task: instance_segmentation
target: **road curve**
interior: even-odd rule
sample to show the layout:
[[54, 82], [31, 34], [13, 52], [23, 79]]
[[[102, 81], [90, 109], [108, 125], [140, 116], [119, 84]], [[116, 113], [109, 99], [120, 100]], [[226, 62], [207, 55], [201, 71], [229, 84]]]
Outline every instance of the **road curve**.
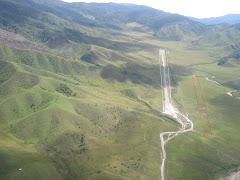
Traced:
[[[169, 72], [168, 67], [168, 63], [165, 49], [160, 49], [159, 52], [159, 66], [160, 70], [161, 84], [163, 91], [163, 113], [167, 114], [173, 117], [181, 126], [180, 130], [179, 130], [175, 132], [164, 132], [160, 133], [161, 145], [161, 151], [162, 151], [161, 155], [162, 159], [161, 168], [161, 173], [159, 179], [161, 180], [165, 180], [164, 171], [167, 154], [166, 155], [165, 147], [168, 141], [181, 134], [187, 132], [192, 131], [194, 126], [191, 120], [177, 109], [174, 106], [171, 101], [171, 94]], [[187, 124], [189, 124], [192, 126], [189, 128], [187, 128]], [[168, 138], [164, 139], [165, 135]]]

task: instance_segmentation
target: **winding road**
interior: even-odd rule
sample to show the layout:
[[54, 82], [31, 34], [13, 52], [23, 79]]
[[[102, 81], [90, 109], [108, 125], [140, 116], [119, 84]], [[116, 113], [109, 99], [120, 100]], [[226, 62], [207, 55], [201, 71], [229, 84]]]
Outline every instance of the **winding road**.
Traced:
[[[164, 172], [165, 164], [167, 156], [165, 149], [165, 147], [168, 142], [168, 141], [181, 134], [187, 132], [192, 131], [194, 126], [191, 120], [177, 109], [174, 106], [171, 101], [171, 95], [170, 82], [168, 64], [166, 52], [168, 51], [164, 49], [160, 49], [159, 52], [159, 64], [161, 80], [161, 84], [163, 91], [163, 113], [167, 114], [173, 117], [181, 126], [180, 130], [179, 130], [175, 132], [164, 132], [160, 133], [161, 144], [161, 148], [162, 152], [161, 155], [162, 159], [161, 168], [161, 173], [159, 179], [161, 180], [165, 180]], [[188, 124], [192, 125], [189, 128]]]
[[[239, 91], [235, 89], [236, 90], [233, 90], [225, 93], [228, 95], [232, 97], [234, 97], [233, 94], [233, 93]], [[221, 84], [216, 81], [212, 80], [211, 80], [207, 77], [206, 76], [206, 80], [217, 84], [224, 87], [225, 86]], [[237, 99], [239, 99], [238, 97]]]

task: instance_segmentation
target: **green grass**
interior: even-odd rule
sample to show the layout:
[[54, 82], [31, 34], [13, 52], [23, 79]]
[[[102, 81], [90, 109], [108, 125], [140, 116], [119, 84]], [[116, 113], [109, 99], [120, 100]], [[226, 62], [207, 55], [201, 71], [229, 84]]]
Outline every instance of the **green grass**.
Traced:
[[[44, 147], [38, 159], [30, 153], [23, 154], [19, 151], [11, 149], [6, 153], [6, 144], [1, 145], [3, 153], [13, 165], [7, 163], [2, 165], [5, 170], [12, 166], [19, 165], [19, 161], [26, 161], [26, 165], [22, 167], [25, 171], [8, 171], [1, 174], [10, 179], [19, 178], [32, 179], [33, 174], [40, 174], [39, 179], [53, 178], [51, 174], [57, 170], [56, 175], [65, 179], [116, 179], [121, 177], [136, 178], [145, 177], [149, 179], [156, 179], [159, 173], [160, 153], [159, 144], [160, 146], [159, 135], [160, 131], [176, 129], [176, 125], [170, 120], [164, 117], [165, 121], [155, 118], [152, 106], [157, 109], [161, 109], [160, 99], [161, 93], [156, 83], [158, 79], [157, 68], [153, 68], [152, 61], [145, 65], [129, 64], [122, 64], [121, 60], [115, 62], [115, 68], [120, 67], [125, 77], [124, 81], [111, 81], [100, 76], [105, 67], [95, 66], [81, 62], [76, 62], [70, 59], [65, 59], [32, 51], [17, 50], [6, 46], [2, 46], [4, 60], [1, 73], [7, 77], [0, 85], [1, 94], [0, 109], [0, 127], [14, 138], [19, 139], [24, 143], [16, 142], [16, 146], [23, 146], [28, 150], [30, 145], [33, 151], [38, 151], [36, 147], [40, 144]], [[149, 105], [138, 100], [139, 94]], [[66, 89], [69, 89], [77, 95], [70, 95]], [[50, 156], [40, 161], [42, 156]], [[31, 170], [27, 171], [28, 167], [32, 166]], [[11, 159], [12, 155], [17, 158]]]
[[[104, 59], [99, 67], [91, 64], [70, 58], [66, 59], [31, 51], [16, 50], [2, 45], [4, 59], [1, 73], [6, 77], [0, 84], [1, 99], [0, 104], [1, 128], [13, 137], [22, 140], [28, 150], [30, 145], [33, 151], [39, 151], [35, 148], [41, 143], [45, 149], [39, 157], [52, 155], [46, 159], [38, 162], [29, 154], [24, 155], [22, 159], [29, 159], [29, 162], [34, 164], [32, 170], [23, 175], [25, 179], [31, 179], [31, 174], [45, 174], [50, 177], [49, 173], [42, 173], [47, 170], [54, 172], [64, 179], [121, 179], [125, 177], [136, 179], [143, 177], [147, 179], [157, 179], [161, 162], [159, 133], [165, 131], [172, 131], [178, 128], [177, 124], [156, 111], [162, 109], [159, 70], [154, 64], [158, 63], [157, 49], [154, 49], [155, 54], [147, 50], [139, 51], [135, 54], [131, 53], [122, 56], [128, 57], [130, 62], [126, 63], [115, 51], [95, 47], [91, 49], [96, 53], [104, 52]], [[169, 142], [167, 146], [167, 154], [166, 175], [168, 179], [216, 179], [223, 176], [236, 169], [238, 165], [237, 156], [238, 143], [239, 139], [237, 128], [239, 124], [237, 120], [238, 114], [239, 100], [225, 94], [230, 88], [217, 85], [204, 79], [216, 75], [216, 80], [224, 84], [237, 79], [230, 76], [230, 70], [235, 69], [237, 74], [238, 63], [232, 67], [217, 67], [216, 63], [205, 65], [203, 64], [213, 60], [206, 51], [185, 49], [171, 42], [162, 42], [162, 45], [169, 45], [170, 50], [170, 69], [174, 100], [182, 112], [189, 115], [194, 124], [195, 131], [180, 136]], [[213, 137], [208, 140], [204, 139], [195, 99], [191, 78], [193, 74], [200, 75], [206, 103], [213, 132]], [[2, 145], [2, 150], [7, 158], [14, 156], [22, 157], [21, 153], [13, 149], [6, 153], [6, 145]], [[3, 173], [10, 178], [19, 177], [16, 171]], [[66, 88], [77, 94], [65, 94]], [[4, 163], [4, 169], [13, 165]], [[234, 108], [227, 108], [228, 104], [234, 104]], [[165, 120], [165, 121], [155, 118], [155, 114]], [[11, 163], [19, 164], [17, 159]], [[43, 175], [39, 175], [39, 179], [44, 179]], [[145, 43], [153, 41], [144, 39]], [[58, 89], [64, 85], [63, 91]], [[139, 96], [145, 101], [140, 101]], [[232, 138], [232, 133], [236, 134]], [[135, 62], [140, 59], [139, 63]]]
[[[33, 151], [37, 151], [37, 145], [42, 144], [46, 149], [41, 151], [41, 157], [51, 155], [46, 159], [38, 162], [30, 153], [22, 156], [21, 152], [11, 149], [7, 155], [5, 144], [1, 146], [5, 156], [10, 159], [14, 156], [21, 157], [34, 164], [32, 170], [23, 174], [25, 179], [31, 179], [31, 174], [40, 174], [39, 179], [44, 179], [42, 173], [51, 178], [47, 170], [55, 173], [65, 179], [121, 179], [125, 177], [136, 179], [143, 177], [147, 179], [157, 179], [161, 162], [159, 133], [165, 131], [172, 131], [178, 128], [177, 124], [156, 111], [162, 109], [159, 70], [154, 64], [158, 63], [157, 49], [154, 49], [155, 54], [147, 50], [139, 51], [135, 54], [131, 53], [122, 56], [128, 57], [130, 62], [126, 63], [115, 51], [95, 47], [91, 49], [96, 53], [104, 52], [104, 60], [99, 67], [79, 60], [61, 58], [32, 51], [17, 50], [6, 46], [2, 46], [4, 59], [1, 73], [6, 77], [0, 84], [1, 99], [0, 104], [1, 128], [10, 135], [24, 142], [27, 150], [30, 145]], [[216, 80], [224, 84], [238, 79], [230, 76], [230, 70], [237, 74], [238, 63], [231, 67], [218, 67], [216, 63], [205, 65], [203, 64], [213, 60], [206, 51], [183, 49], [176, 43], [177, 49], [170, 51], [170, 69], [174, 100], [182, 112], [189, 115], [194, 124], [195, 131], [179, 136], [167, 144], [167, 154], [166, 175], [168, 179], [216, 179], [223, 176], [236, 169], [238, 165], [237, 154], [239, 138], [237, 128], [239, 124], [237, 120], [238, 114], [239, 100], [225, 94], [230, 88], [217, 85], [204, 79], [216, 75]], [[213, 137], [208, 140], [204, 139], [195, 99], [191, 78], [193, 74], [200, 75], [206, 103], [213, 133]], [[10, 179], [18, 176], [20, 172], [9, 171], [2, 174]], [[163, 46], [168, 44], [170, 49], [174, 47], [174, 43], [161, 42]], [[66, 87], [71, 90], [71, 94], [65, 94]], [[15, 165], [3, 164], [5, 169]], [[155, 118], [155, 114], [165, 120], [165, 121]], [[234, 104], [234, 108], [227, 108], [229, 104]], [[19, 164], [17, 159], [11, 163]], [[152, 43], [152, 39], [144, 42]], [[140, 101], [139, 96], [145, 101]], [[28, 162], [24, 168], [28, 168]], [[135, 62], [140, 59], [139, 63]]]
[[[212, 137], [206, 140], [204, 137], [201, 122], [198, 111], [191, 75], [187, 76], [182, 76], [181, 80], [178, 82], [178, 86], [174, 87], [173, 96], [175, 102], [182, 112], [189, 115], [189, 118], [194, 122], [194, 132], [185, 134], [178, 137], [168, 144], [167, 149], [168, 156], [167, 163], [167, 175], [168, 179], [218, 179], [231, 171], [235, 171], [239, 166], [239, 161], [238, 152], [239, 146], [237, 145], [240, 139], [238, 130], [239, 124], [238, 118], [240, 114], [238, 110], [237, 110], [240, 105], [240, 101], [237, 99], [226, 95], [226, 92], [230, 90], [229, 87], [233, 87], [234, 85], [233, 81], [238, 81], [238, 76], [232, 76], [232, 72], [237, 74], [238, 64], [233, 67], [219, 67], [216, 63], [208, 65], [197, 65], [189, 68], [195, 71], [191, 74], [199, 75], [205, 102], [212, 131]], [[227, 86], [222, 86], [208, 81], [204, 78], [213, 76], [217, 76], [215, 80]]]
[[[10, 134], [6, 133], [1, 128], [1, 132], [0, 153], [1, 162], [0, 169], [0, 178], [8, 180], [21, 179], [50, 179], [62, 179], [61, 176], [54, 166], [54, 164], [47, 154], [42, 151], [44, 150], [37, 149], [33, 146], [25, 143], [21, 140], [14, 137]], [[18, 171], [21, 167], [22, 171]]]
[[[83, 25], [82, 18], [80, 23], [74, 22], [80, 18], [72, 17], [70, 22], [56, 16], [56, 11], [53, 7], [54, 15], [45, 14], [49, 19], [43, 28], [49, 31], [40, 32], [36, 25], [42, 25], [41, 20], [45, 19], [41, 13], [33, 20], [26, 21], [28, 28], [18, 25], [6, 28], [11, 30], [15, 27], [17, 31], [33, 41], [51, 40], [41, 44], [48, 53], [38, 50], [22, 50], [2, 44], [0, 46], [0, 157], [0, 179], [122, 179], [126, 177], [130, 179], [157, 179], [160, 173], [161, 157], [159, 132], [175, 131], [181, 127], [176, 122], [159, 112], [162, 108], [162, 92], [160, 86], [160, 80], [158, 62], [158, 49], [164, 46], [170, 50], [169, 59], [173, 100], [178, 108], [194, 122], [194, 131], [183, 134], [170, 141], [167, 145], [166, 177], [170, 180], [181, 179], [187, 180], [218, 179], [234, 171], [240, 166], [239, 161], [239, 108], [240, 104], [239, 93], [235, 92], [233, 97], [227, 96], [226, 92], [235, 89], [239, 89], [239, 65], [236, 61], [230, 60], [223, 66], [217, 66], [217, 60], [225, 55], [226, 51], [218, 51], [224, 47], [203, 46], [200, 41], [200, 46], [193, 46], [192, 42], [195, 38], [182, 41], [161, 41], [153, 36], [154, 32], [147, 27], [134, 22], [126, 25], [122, 24], [123, 30], [119, 31], [97, 26]], [[191, 77], [199, 74], [213, 134], [212, 138], [204, 139]], [[176, 25], [162, 30], [159, 35], [181, 29]], [[225, 86], [220, 86], [205, 79], [216, 75], [215, 80]], [[59, 34], [64, 34], [63, 40], [59, 41]], [[179, 37], [188, 36], [181, 31]], [[59, 33], [54, 34], [60, 25]], [[17, 170], [23, 167], [23, 171]]]

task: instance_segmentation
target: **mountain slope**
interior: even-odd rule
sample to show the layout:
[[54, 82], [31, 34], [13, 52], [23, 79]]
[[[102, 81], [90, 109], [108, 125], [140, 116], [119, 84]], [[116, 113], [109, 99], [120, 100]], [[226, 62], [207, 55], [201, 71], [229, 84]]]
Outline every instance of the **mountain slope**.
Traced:
[[[186, 36], [193, 35], [198, 35], [205, 31], [206, 27], [202, 24], [191, 20], [181, 15], [168, 13], [145, 6], [133, 5], [130, 6], [126, 4], [103, 4], [99, 3], [93, 4], [78, 3], [72, 4], [79, 10], [85, 13], [89, 13], [90, 15], [94, 17], [98, 20], [103, 22], [122, 23], [127, 23], [136, 22], [143, 25], [150, 27], [154, 31], [156, 36], [162, 39], [177, 40], [182, 39]], [[168, 30], [167, 36], [165, 36], [166, 32], [165, 29], [168, 28], [173, 29], [174, 32]], [[158, 33], [165, 30], [165, 34]], [[179, 28], [175, 26], [181, 27], [179, 33]], [[183, 33], [184, 30], [187, 33]], [[115, 15], [118, 14], [118, 16]]]
[[200, 39], [195, 41], [194, 44], [207, 47], [218, 47], [222, 49], [223, 50], [230, 52], [239, 49], [240, 45], [240, 27], [239, 29], [240, 24], [237, 24], [230, 26], [224, 24], [220, 24], [220, 25], [213, 26], [207, 31], [204, 34]]
[[[82, 40], [89, 42], [88, 32], [82, 26], [87, 27], [107, 29], [111, 29], [109, 35], [115, 31], [121, 31], [120, 25], [122, 26], [127, 23], [136, 22], [141, 24], [150, 28], [155, 32], [159, 32], [163, 29], [170, 27], [175, 30], [175, 37], [178, 27], [174, 28], [174, 25], [180, 26], [181, 31], [176, 39], [170, 34], [168, 35], [171, 40], [178, 40], [183, 38], [182, 34], [183, 30], [188, 32], [183, 35], [197, 35], [203, 32], [206, 28], [203, 24], [190, 20], [183, 16], [175, 14], [165, 13], [165, 12], [144, 6], [121, 4], [116, 4], [110, 3], [106, 4], [86, 3], [73, 3], [69, 4], [56, 0], [50, 3], [45, 3], [45, 1], [33, 1], [25, 0], [21, 2], [17, 1], [7, 1], [5, 0], [0, 2], [1, 7], [0, 26], [5, 29], [16, 33], [20, 33], [31, 40], [46, 42], [54, 34], [60, 34], [69, 39], [74, 38], [73, 33], [69, 34], [69, 29], [72, 32], [76, 31], [81, 32]], [[156, 33], [157, 37], [166, 39], [166, 37], [161, 35], [161, 33]]]
[[[115, 179], [120, 175], [134, 178], [142, 175], [143, 170], [146, 170], [145, 177], [156, 179], [158, 175], [158, 162], [153, 162], [153, 158], [147, 156], [159, 157], [159, 150], [148, 150], [142, 137], [145, 132], [152, 131], [158, 133], [158, 127], [167, 128], [174, 128], [173, 122], [152, 108], [152, 104], [159, 106], [157, 98], [160, 93], [158, 70], [150, 60], [155, 55], [147, 53], [151, 50], [157, 51], [157, 46], [144, 42], [137, 42], [135, 35], [130, 38], [128, 32], [116, 30], [115, 26], [110, 27], [101, 21], [87, 20], [89, 24], [83, 23], [86, 18], [80, 14], [74, 14], [75, 10], [66, 7], [65, 3], [54, 1], [50, 2], [46, 1], [1, 1], [1, 20], [0, 41], [0, 130], [2, 134], [0, 153], [1, 158], [11, 163], [1, 163], [0, 174], [0, 179], [12, 179], [16, 177], [24, 179], [33, 179], [39, 173], [38, 179], [67, 179]], [[157, 149], [159, 139], [150, 135], [145, 135], [149, 145]], [[139, 95], [146, 98], [147, 105], [138, 99]], [[20, 147], [26, 148], [30, 153], [18, 151]], [[18, 171], [19, 167], [23, 169], [22, 173]], [[13, 137], [12, 142], [6, 137]], [[169, 122], [164, 123], [161, 117]], [[66, 8], [63, 12], [61, 6]], [[8, 148], [8, 144], [13, 148]], [[27, 145], [31, 145], [31, 150]]]
[[240, 14], [226, 14], [228, 15], [217, 17], [207, 18], [197, 19], [199, 18], [188, 17], [191, 19], [202, 23], [206, 25], [214, 25], [223, 23], [227, 23], [231, 25], [240, 23]]

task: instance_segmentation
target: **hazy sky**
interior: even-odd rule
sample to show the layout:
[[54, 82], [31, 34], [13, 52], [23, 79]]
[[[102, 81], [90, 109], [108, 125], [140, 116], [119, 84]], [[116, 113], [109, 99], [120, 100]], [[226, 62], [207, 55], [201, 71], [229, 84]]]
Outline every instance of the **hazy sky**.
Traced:
[[111, 0], [113, 1], [105, 0], [64, 0], [62, 1], [69, 2], [105, 2], [126, 3], [132, 3], [136, 4], [145, 5], [168, 12], [181, 14], [182, 15], [196, 17], [200, 18], [209, 17], [215, 17], [225, 15], [230, 13], [235, 14], [240, 14], [240, 0]]

